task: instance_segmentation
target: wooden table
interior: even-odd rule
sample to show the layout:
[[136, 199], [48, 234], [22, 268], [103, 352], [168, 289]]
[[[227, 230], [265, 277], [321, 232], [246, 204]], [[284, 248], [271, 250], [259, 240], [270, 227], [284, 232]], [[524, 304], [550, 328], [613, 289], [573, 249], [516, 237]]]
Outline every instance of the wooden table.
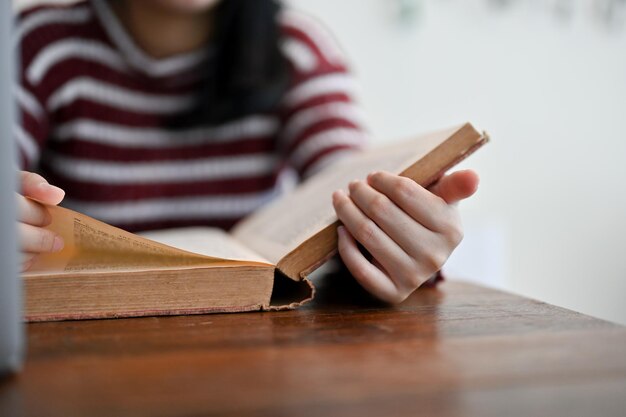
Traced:
[[412, 416], [626, 416], [626, 328], [546, 304], [469, 284], [445, 282], [439, 289], [419, 290], [405, 303], [393, 309], [374, 303], [345, 278], [332, 276], [324, 278], [315, 303], [296, 311], [32, 324], [28, 326], [29, 357], [22, 375], [0, 382], [0, 416], [9, 416], [357, 416], [361, 417]]

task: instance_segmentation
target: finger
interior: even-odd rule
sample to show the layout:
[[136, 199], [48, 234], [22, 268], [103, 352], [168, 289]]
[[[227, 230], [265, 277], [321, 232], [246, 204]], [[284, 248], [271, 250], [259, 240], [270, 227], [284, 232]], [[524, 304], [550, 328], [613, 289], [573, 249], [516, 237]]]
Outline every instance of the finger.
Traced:
[[343, 226], [339, 226], [337, 230], [338, 234], [338, 250], [343, 262], [360, 285], [371, 294], [384, 301], [392, 303], [401, 301], [399, 296], [397, 287], [394, 284], [382, 271], [377, 268], [366, 259], [359, 249], [355, 240]]
[[16, 193], [18, 210], [18, 218], [20, 222], [29, 224], [35, 226], [39, 226], [43, 227], [49, 225], [51, 222], [51, 216], [47, 209], [42, 205], [32, 200], [26, 198]]
[[431, 192], [440, 197], [448, 203], [453, 204], [469, 197], [475, 193], [478, 187], [479, 181], [478, 175], [473, 170], [463, 170], [443, 177], [439, 181], [429, 188]]
[[452, 249], [458, 244], [456, 235], [449, 235], [429, 230], [407, 214], [387, 197], [362, 181], [355, 181], [350, 184], [350, 196], [357, 206], [371, 219], [414, 260], [414, 267], [411, 275], [405, 278], [406, 288], [414, 289], [421, 285], [426, 278], [441, 268], [448, 257]]
[[386, 196], [363, 181], [354, 181], [349, 184], [350, 197], [364, 214], [375, 222], [386, 234], [414, 259], [418, 259], [425, 253], [433, 252], [435, 248], [441, 244], [438, 235], [413, 219]]
[[39, 254], [27, 252], [22, 252], [21, 255], [22, 260], [21, 258], [22, 263], [24, 263], [30, 261], [38, 255]]
[[38, 256], [39, 255], [35, 253], [23, 252], [21, 258], [22, 271], [23, 270], [25, 270], [24, 266], [27, 265], [33, 265], [36, 260]]
[[49, 184], [44, 178], [37, 174], [31, 172], [21, 171], [20, 175], [21, 183], [21, 194], [28, 197], [38, 200], [46, 204], [57, 205], [63, 200], [65, 193], [63, 190], [55, 186]]
[[53, 232], [42, 228], [23, 223], [18, 223], [20, 242], [22, 252], [40, 253], [49, 252], [57, 252], [63, 249], [64, 243], [61, 237], [57, 235]]
[[33, 267], [37, 262], [39, 258], [39, 254], [31, 253], [23, 253], [21, 265], [21, 272], [25, 272]]
[[29, 270], [33, 265], [35, 263], [35, 259], [33, 259], [22, 263], [20, 268], [21, 272], [25, 272]]
[[430, 230], [440, 232], [442, 224], [446, 224], [450, 221], [451, 209], [444, 200], [421, 186], [411, 179], [381, 171], [370, 174], [367, 178], [368, 184], [381, 193], [385, 195], [412, 218]]
[[40, 254], [30, 253], [23, 253], [22, 261], [21, 266], [21, 272], [25, 272], [31, 268], [37, 262], [39, 255]]
[[341, 189], [333, 194], [333, 202], [335, 210], [339, 219], [354, 238], [368, 250], [372, 256], [378, 260], [385, 270], [389, 272], [389, 278], [399, 287], [410, 287], [415, 288], [410, 281], [414, 275], [412, 273], [415, 268], [413, 259], [370, 219], [366, 217], [363, 213], [347, 195]]

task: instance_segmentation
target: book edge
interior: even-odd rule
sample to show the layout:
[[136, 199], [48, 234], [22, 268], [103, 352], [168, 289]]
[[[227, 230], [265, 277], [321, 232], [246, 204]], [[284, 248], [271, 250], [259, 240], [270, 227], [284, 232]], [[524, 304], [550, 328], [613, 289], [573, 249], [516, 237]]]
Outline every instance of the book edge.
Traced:
[[[194, 315], [199, 314], [259, 311], [270, 305], [272, 297], [276, 268], [270, 265], [266, 266], [241, 266], [240, 268], [251, 268], [255, 270], [272, 270], [271, 275], [268, 271], [266, 276], [259, 276], [259, 279], [268, 280], [268, 276], [272, 276], [269, 291], [258, 291], [258, 298], [249, 304], [233, 305], [226, 305], [218, 307], [205, 306], [201, 307], [175, 308], [141, 308], [112, 311], [105, 308], [99, 311], [73, 313], [69, 312], [39, 313], [28, 313], [28, 303], [24, 304], [23, 321], [28, 322], [38, 322], [76, 320], [101, 319], [132, 318], [155, 316]], [[29, 287], [28, 281], [43, 279], [67, 278], [80, 279], [81, 274], [75, 274], [71, 276], [60, 274], [44, 275], [22, 277], [25, 296], [28, 297]], [[122, 272], [114, 272], [103, 274], [103, 278], [110, 277], [118, 278], [136, 275], [143, 275], [147, 272], [160, 273], [173, 273], [191, 271], [192, 269], [182, 270], [168, 270], [138, 271], [134, 273]], [[207, 269], [212, 270], [219, 269], [212, 267], [199, 267], [193, 269], [196, 273]], [[93, 278], [93, 273], [88, 272], [83, 274]]]
[[161, 309], [139, 310], [133, 310], [121, 313], [102, 312], [81, 314], [82, 313], [70, 314], [37, 314], [24, 316], [24, 321], [31, 323], [41, 322], [101, 319], [138, 318], [144, 317], [167, 316], [192, 315], [216, 313], [229, 313], [259, 311], [264, 308], [264, 303], [241, 306], [232, 306], [211, 308], [211, 307], [181, 309], [159, 310]]

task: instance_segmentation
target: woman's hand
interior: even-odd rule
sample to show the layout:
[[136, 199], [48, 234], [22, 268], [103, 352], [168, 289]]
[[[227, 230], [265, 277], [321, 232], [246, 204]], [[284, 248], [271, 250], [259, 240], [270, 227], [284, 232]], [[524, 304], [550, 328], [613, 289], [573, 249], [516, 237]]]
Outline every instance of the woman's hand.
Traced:
[[51, 185], [41, 176], [32, 172], [20, 171], [21, 194], [16, 193], [18, 213], [18, 230], [22, 257], [21, 262], [21, 270], [26, 271], [32, 266], [38, 254], [48, 252], [56, 252], [61, 250], [64, 244], [62, 238], [54, 233], [43, 228], [51, 223], [51, 217], [47, 209], [41, 204], [25, 197], [33, 198], [45, 204], [56, 205], [62, 201], [65, 193], [59, 188]]
[[[369, 292], [381, 300], [392, 303], [400, 303], [438, 271], [462, 239], [463, 235], [459, 214], [453, 204], [474, 194], [478, 185], [478, 176], [472, 171], [460, 171], [444, 177], [429, 189], [425, 189], [410, 179], [384, 172], [371, 173], [365, 181], [353, 181], [349, 187], [349, 197], [342, 189], [333, 193], [333, 204], [339, 219], [344, 224], [338, 228], [338, 245], [341, 258], [356, 280]], [[357, 241], [373, 256], [371, 261], [360, 251]]]

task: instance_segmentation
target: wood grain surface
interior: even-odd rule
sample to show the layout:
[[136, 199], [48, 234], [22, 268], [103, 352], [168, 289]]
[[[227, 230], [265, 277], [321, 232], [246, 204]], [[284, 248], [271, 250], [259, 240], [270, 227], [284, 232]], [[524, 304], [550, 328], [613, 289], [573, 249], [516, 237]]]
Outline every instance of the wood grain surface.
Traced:
[[344, 275], [328, 275], [321, 280], [316, 301], [296, 311], [28, 324], [27, 328], [29, 348], [25, 369], [20, 375], [0, 382], [0, 416], [360, 416], [626, 416], [626, 328], [540, 302], [469, 284], [446, 282], [437, 289], [421, 289], [400, 306], [390, 307], [373, 302]]

